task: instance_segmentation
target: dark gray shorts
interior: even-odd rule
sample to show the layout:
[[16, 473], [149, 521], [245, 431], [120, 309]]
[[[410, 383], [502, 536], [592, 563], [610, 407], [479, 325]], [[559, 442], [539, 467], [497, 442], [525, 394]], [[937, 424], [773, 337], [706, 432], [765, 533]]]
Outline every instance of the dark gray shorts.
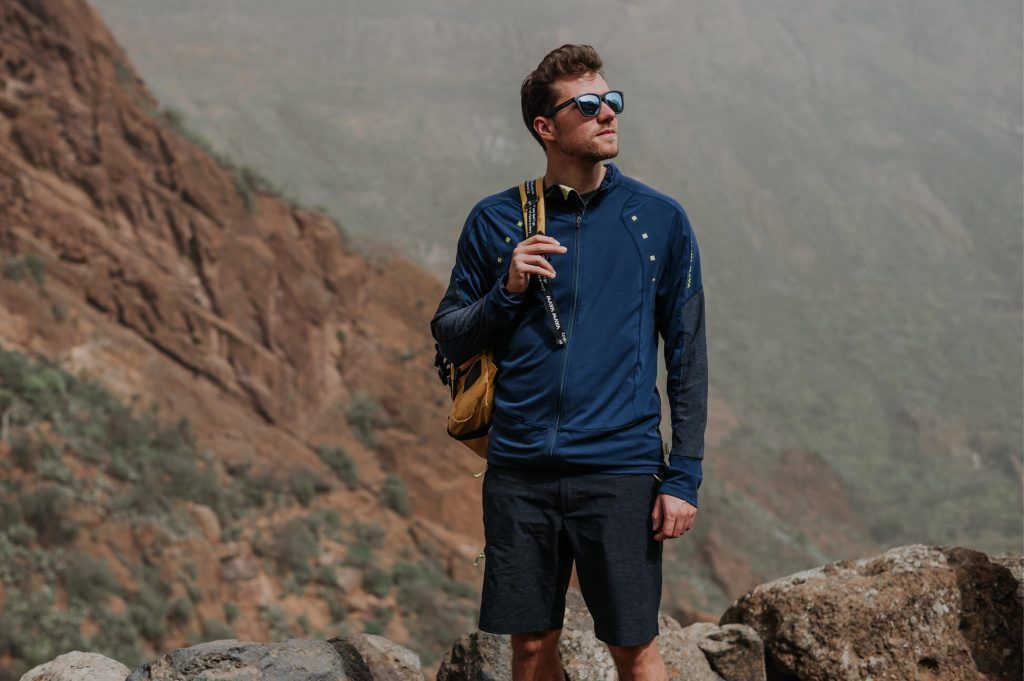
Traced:
[[658, 619], [662, 587], [662, 542], [655, 541], [651, 515], [661, 482], [650, 473], [618, 474], [501, 467], [489, 463], [483, 482], [483, 509], [485, 536], [485, 569], [478, 629], [495, 634], [527, 633], [563, 627], [565, 598], [575, 559], [582, 595], [594, 620], [596, 637], [609, 645], [628, 646], [646, 643], [659, 634]]

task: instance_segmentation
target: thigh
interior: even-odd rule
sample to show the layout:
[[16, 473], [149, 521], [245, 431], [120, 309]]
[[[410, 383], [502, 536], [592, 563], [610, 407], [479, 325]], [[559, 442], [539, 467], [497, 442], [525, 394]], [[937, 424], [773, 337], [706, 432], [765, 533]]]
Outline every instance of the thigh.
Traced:
[[551, 471], [501, 468], [489, 464], [483, 481], [483, 505], [485, 540], [484, 576], [481, 602], [479, 628], [484, 631], [501, 634], [526, 633], [561, 627], [564, 618], [565, 594], [570, 579], [573, 559], [561, 517], [559, 475]]
[[663, 543], [655, 540], [651, 517], [660, 483], [652, 474], [589, 473], [572, 477], [571, 504], [565, 515], [568, 537], [574, 553], [582, 593], [595, 623], [595, 636], [606, 643], [619, 646], [629, 646], [648, 642], [659, 633], [658, 618], [662, 589], [662, 567]]

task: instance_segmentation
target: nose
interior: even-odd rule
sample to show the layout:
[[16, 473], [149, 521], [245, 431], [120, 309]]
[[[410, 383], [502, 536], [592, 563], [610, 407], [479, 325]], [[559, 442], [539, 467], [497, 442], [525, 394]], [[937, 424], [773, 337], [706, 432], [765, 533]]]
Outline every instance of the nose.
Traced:
[[601, 101], [601, 106], [597, 118], [601, 121], [609, 121], [615, 118], [616, 114], [611, 108], [609, 104], [605, 101]]

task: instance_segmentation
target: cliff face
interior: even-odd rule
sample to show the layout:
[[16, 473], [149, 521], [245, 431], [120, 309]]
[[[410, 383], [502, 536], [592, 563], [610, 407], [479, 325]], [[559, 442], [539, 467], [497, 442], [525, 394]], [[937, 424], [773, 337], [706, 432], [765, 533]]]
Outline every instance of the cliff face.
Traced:
[[[271, 466], [318, 465], [310, 447], [320, 443], [349, 445], [360, 466], [371, 480], [386, 468], [416, 479], [460, 479], [477, 464], [444, 440], [444, 403], [410, 405], [408, 395], [443, 395], [432, 368], [433, 346], [427, 328], [434, 304], [443, 292], [438, 281], [397, 257], [375, 265], [346, 246], [344, 236], [328, 217], [249, 188], [244, 173], [222, 164], [155, 114], [156, 104], [94, 12], [82, 2], [4, 3], [0, 47], [0, 224], [3, 254], [9, 258], [37, 257], [45, 273], [45, 286], [6, 278], [0, 294], [0, 336], [7, 345], [61, 360], [69, 368], [98, 374], [124, 398], [136, 393], [192, 420], [205, 445], [227, 460], [257, 459]], [[369, 392], [380, 405], [381, 441], [376, 453], [364, 452], [343, 414], [357, 391]], [[462, 505], [455, 511], [420, 506], [435, 495], [422, 488], [413, 490], [414, 509], [458, 529], [473, 530]]]

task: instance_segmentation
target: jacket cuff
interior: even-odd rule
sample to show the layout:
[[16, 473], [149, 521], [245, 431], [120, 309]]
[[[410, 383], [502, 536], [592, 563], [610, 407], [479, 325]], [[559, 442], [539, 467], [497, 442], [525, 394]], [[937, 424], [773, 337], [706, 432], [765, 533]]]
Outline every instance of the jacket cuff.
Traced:
[[506, 289], [505, 282], [507, 276], [507, 272], [499, 276], [488, 296], [489, 298], [489, 306], [493, 313], [498, 317], [509, 321], [514, 318], [521, 304], [526, 299], [526, 290], [519, 292], [511, 292]]
[[698, 490], [702, 480], [702, 459], [680, 455], [674, 455], [670, 458], [671, 466], [664, 474], [664, 479], [659, 488], [658, 493], [671, 495], [685, 500], [694, 506], [698, 506]]

